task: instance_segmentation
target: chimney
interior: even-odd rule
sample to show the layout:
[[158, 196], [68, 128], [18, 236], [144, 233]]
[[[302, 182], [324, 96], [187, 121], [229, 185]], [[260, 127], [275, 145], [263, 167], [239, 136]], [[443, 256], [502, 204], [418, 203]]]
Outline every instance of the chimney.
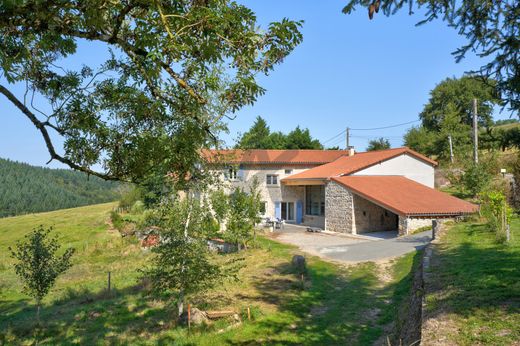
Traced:
[[349, 152], [348, 156], [354, 156], [355, 152], [355, 149], [353, 147], [349, 147]]

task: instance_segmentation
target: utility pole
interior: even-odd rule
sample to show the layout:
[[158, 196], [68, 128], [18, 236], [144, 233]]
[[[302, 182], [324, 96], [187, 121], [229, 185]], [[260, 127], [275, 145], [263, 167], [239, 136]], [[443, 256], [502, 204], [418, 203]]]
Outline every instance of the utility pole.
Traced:
[[450, 156], [450, 160], [452, 164], [454, 162], [453, 147], [452, 142], [452, 138], [450, 134], [448, 137], [449, 142]]
[[478, 165], [478, 131], [477, 110], [477, 98], [473, 99], [473, 132], [474, 152], [474, 163]]
[[350, 134], [350, 130], [348, 126], [346, 129], [346, 150], [349, 150], [350, 146], [349, 141]]

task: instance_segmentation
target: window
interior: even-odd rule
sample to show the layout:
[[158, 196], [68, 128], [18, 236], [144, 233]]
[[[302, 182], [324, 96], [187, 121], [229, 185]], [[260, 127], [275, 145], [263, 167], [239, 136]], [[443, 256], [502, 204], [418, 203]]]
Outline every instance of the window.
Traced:
[[237, 170], [234, 168], [229, 168], [225, 174], [227, 179], [230, 180], [237, 180]]
[[262, 215], [266, 213], [266, 209], [267, 203], [268, 202], [262, 201], [260, 203], [260, 212]]
[[293, 172], [293, 170], [291, 169], [285, 169], [285, 174], [292, 174]]
[[313, 185], [305, 187], [305, 193], [306, 213], [307, 215], [324, 216], [325, 214], [325, 190], [324, 185]]
[[268, 175], [270, 174], [266, 175], [266, 184], [269, 185], [277, 185], [278, 183], [278, 176], [276, 175]]

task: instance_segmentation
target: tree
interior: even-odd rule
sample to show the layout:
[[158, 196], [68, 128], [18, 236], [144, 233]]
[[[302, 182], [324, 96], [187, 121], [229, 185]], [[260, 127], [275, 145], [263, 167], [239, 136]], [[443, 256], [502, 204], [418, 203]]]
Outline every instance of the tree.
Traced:
[[380, 138], [372, 140], [369, 141], [368, 145], [366, 150], [369, 151], [382, 150], [386, 149], [390, 149], [391, 147], [389, 140], [382, 137], [380, 137]]
[[177, 296], [177, 304], [178, 318], [182, 315], [184, 308], [184, 303], [186, 295], [203, 291], [207, 289], [224, 276], [224, 272], [220, 266], [211, 260], [207, 242], [208, 231], [205, 227], [209, 210], [189, 193], [186, 198], [165, 201], [159, 209], [160, 218], [156, 225], [161, 229], [160, 234], [161, 242], [152, 249], [153, 255], [150, 266], [142, 271], [142, 276], [149, 279], [155, 292], [167, 294], [173, 294]]
[[[0, 77], [8, 84], [0, 83], [0, 91], [38, 130], [45, 142], [51, 158], [78, 170], [107, 179], [140, 182], [151, 172], [160, 173], [176, 172], [180, 178], [189, 173], [196, 175], [200, 149], [216, 143], [216, 133], [225, 126], [221, 121], [245, 105], [253, 104], [265, 91], [256, 81], [257, 73], [267, 74], [301, 42], [300, 22], [284, 19], [260, 30], [253, 11], [231, 0], [127, 1], [27, 1], [3, 1], [0, 5]], [[68, 62], [80, 44], [93, 49], [106, 48], [107, 58], [99, 67], [85, 65], [77, 69]], [[17, 94], [14, 90], [17, 85], [26, 87], [25, 93]], [[63, 141], [63, 152], [55, 145]]]
[[223, 235], [227, 239], [234, 243], [239, 247], [241, 243], [245, 246], [248, 241], [256, 237], [256, 233], [254, 232], [255, 226], [260, 220], [260, 210], [261, 200], [258, 188], [259, 184], [256, 178], [249, 187], [249, 193], [240, 188], [236, 188], [229, 197], [229, 210], [227, 223], [227, 227]]
[[428, 155], [434, 155], [441, 159], [450, 159], [449, 137], [452, 137], [452, 145], [455, 157], [461, 158], [471, 150], [472, 140], [471, 134], [472, 122], [472, 100], [477, 97], [478, 101], [479, 125], [486, 128], [486, 133], [490, 135], [492, 122], [493, 106], [499, 103], [493, 88], [474, 77], [463, 77], [459, 79], [453, 78], [446, 79], [437, 85], [430, 93], [430, 99], [419, 115], [422, 121], [422, 126], [410, 129], [404, 136], [406, 146]]
[[14, 265], [14, 269], [17, 275], [23, 283], [23, 292], [35, 299], [37, 307], [37, 322], [40, 323], [40, 311], [42, 300], [48, 293], [53, 286], [58, 276], [67, 270], [71, 267], [71, 258], [75, 250], [69, 247], [60, 257], [55, 253], [61, 248], [56, 237], [49, 237], [49, 233], [53, 228], [45, 229], [41, 225], [25, 236], [24, 241], [17, 241], [15, 248], [8, 247], [11, 253], [11, 257], [17, 261]]
[[270, 149], [271, 147], [270, 135], [271, 135], [269, 127], [266, 122], [262, 117], [258, 116], [250, 129], [240, 137], [237, 147], [244, 149]]
[[518, 14], [520, 10], [520, 3], [515, 0], [491, 1], [476, 1], [472, 0], [450, 1], [386, 0], [348, 0], [347, 4], [343, 9], [343, 13], [350, 14], [357, 5], [367, 7], [370, 19], [381, 9], [384, 14], [388, 16], [394, 14], [404, 7], [409, 7], [409, 13], [413, 15], [415, 7], [425, 10], [425, 18], [417, 24], [420, 25], [440, 18], [450, 26], [457, 30], [459, 34], [465, 36], [468, 42], [453, 53], [457, 62], [461, 61], [465, 56], [467, 52], [474, 52], [487, 61], [479, 70], [471, 73], [481, 75], [484, 81], [496, 80], [495, 86], [505, 104], [511, 109], [518, 111], [520, 107], [520, 51], [519, 47], [520, 27], [518, 19]]
[[322, 144], [317, 139], [313, 139], [308, 129], [302, 130], [298, 125], [293, 131], [289, 132], [286, 137], [286, 142], [285, 149], [323, 149]]
[[250, 129], [241, 136], [235, 147], [242, 149], [323, 149], [322, 145], [317, 139], [313, 139], [308, 129], [302, 129], [298, 126], [293, 130], [287, 134], [278, 131], [276, 132], [271, 132], [266, 122], [262, 117], [258, 116]]
[[484, 82], [479, 78], [465, 76], [460, 78], [447, 78], [436, 86], [430, 93], [430, 99], [419, 116], [422, 121], [423, 126], [430, 130], [436, 131], [440, 129], [443, 120], [447, 113], [451, 113], [459, 117], [459, 122], [471, 126], [473, 121], [473, 99], [477, 98], [478, 116], [478, 120], [479, 126], [488, 128], [493, 124], [492, 115], [494, 106], [500, 102], [492, 85]]

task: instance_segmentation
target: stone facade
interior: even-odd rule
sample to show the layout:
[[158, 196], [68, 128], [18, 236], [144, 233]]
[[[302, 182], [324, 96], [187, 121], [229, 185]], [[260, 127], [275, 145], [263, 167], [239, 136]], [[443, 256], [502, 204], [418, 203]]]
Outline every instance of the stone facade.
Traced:
[[[290, 175], [302, 172], [316, 166], [299, 166], [242, 166], [237, 169], [237, 178], [231, 180], [225, 177], [224, 170], [221, 175], [229, 192], [238, 187], [248, 190], [251, 183], [256, 178], [259, 184], [259, 191], [261, 196], [261, 200], [266, 203], [266, 209], [265, 216], [271, 217], [275, 217], [275, 202], [294, 202], [294, 215], [296, 215], [296, 204], [299, 200], [304, 204], [305, 191], [303, 186], [289, 186], [280, 184], [280, 180]], [[277, 184], [267, 184], [267, 175], [277, 175]]]
[[422, 227], [430, 226], [431, 228], [433, 219], [413, 218], [399, 216], [399, 236], [406, 235], [407, 235], [416, 230]]
[[354, 215], [353, 211], [354, 195], [344, 187], [333, 181], [331, 181], [326, 184], [325, 191], [325, 228], [330, 231], [346, 233], [352, 233], [353, 227]]
[[354, 215], [354, 220], [352, 232], [353, 234], [359, 233], [379, 231], [389, 231], [397, 229], [397, 215], [355, 194], [354, 195], [354, 201], [353, 205]]

